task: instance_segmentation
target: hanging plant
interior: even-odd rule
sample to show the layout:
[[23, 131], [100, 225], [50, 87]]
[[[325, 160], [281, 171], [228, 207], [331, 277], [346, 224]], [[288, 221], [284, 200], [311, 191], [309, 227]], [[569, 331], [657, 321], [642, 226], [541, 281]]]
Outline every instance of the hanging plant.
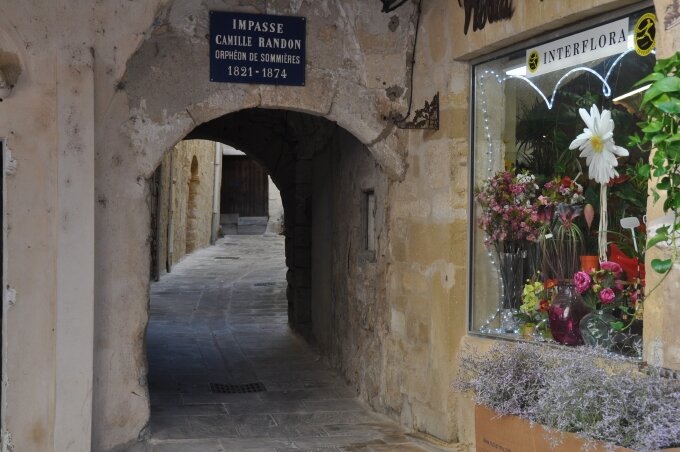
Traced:
[[678, 72], [680, 65], [680, 51], [670, 58], [658, 60], [652, 73], [638, 82], [636, 86], [651, 84], [645, 93], [640, 108], [646, 115], [646, 119], [640, 123], [643, 134], [631, 136], [630, 144], [649, 149], [656, 149], [649, 164], [642, 165], [637, 169], [640, 176], [650, 180], [656, 178], [652, 193], [655, 202], [660, 201], [664, 192], [663, 211], [672, 218], [671, 223], [659, 228], [647, 243], [647, 248], [663, 242], [671, 245], [671, 257], [666, 259], [652, 259], [651, 266], [657, 272], [665, 275], [680, 258], [678, 247], [680, 236], [680, 129], [680, 80]]

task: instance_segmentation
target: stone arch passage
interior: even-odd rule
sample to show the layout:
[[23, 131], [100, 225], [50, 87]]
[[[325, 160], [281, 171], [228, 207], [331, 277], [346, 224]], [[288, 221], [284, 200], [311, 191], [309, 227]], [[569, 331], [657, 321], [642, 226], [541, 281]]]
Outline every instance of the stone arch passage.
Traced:
[[[404, 85], [406, 70], [393, 72], [388, 79], [378, 83], [364, 72], [362, 49], [353, 57], [357, 63], [348, 71], [336, 45], [352, 27], [342, 19], [340, 28], [327, 22], [343, 17], [341, 2], [331, 2], [332, 12], [328, 17], [324, 9], [305, 3], [299, 13], [307, 16], [310, 36], [321, 26], [338, 36], [318, 43], [321, 47], [309, 53], [305, 88], [292, 87], [210, 83], [208, 75], [208, 9], [201, 3], [168, 2], [137, 48], [126, 60], [124, 73], [110, 99], [105, 101], [97, 124], [104, 124], [96, 136], [96, 226], [95, 337], [97, 351], [94, 358], [93, 421], [93, 448], [105, 451], [136, 441], [149, 419], [148, 388], [146, 382], [147, 367], [143, 338], [148, 319], [148, 244], [149, 218], [128, 212], [147, 212], [149, 194], [144, 181], [151, 176], [166, 152], [184, 137], [209, 131], [206, 124], [214, 124], [233, 113], [258, 108], [281, 109], [309, 114], [306, 118], [325, 119], [338, 125], [339, 134], [364, 148], [359, 152], [382, 176], [395, 180], [403, 179], [406, 169], [406, 134], [396, 130], [386, 118], [403, 107], [401, 98], [390, 99], [385, 90], [385, 86]], [[349, 345], [341, 353], [353, 356], [344, 360], [347, 368], [361, 368], [355, 362], [366, 358], [381, 363], [380, 355]], [[302, 270], [310, 255], [290, 253], [298, 245], [304, 249], [304, 236], [297, 235], [286, 242], [288, 264], [296, 263]], [[289, 287], [298, 300], [309, 299], [309, 278], [305, 271], [289, 273], [289, 282], [300, 281], [299, 290]], [[379, 55], [402, 55], [410, 41], [407, 27], [387, 50], [381, 46]], [[292, 196], [286, 199], [288, 221], [314, 208], [312, 200], [301, 204]], [[310, 325], [314, 312], [291, 303], [291, 316], [298, 318], [298, 325]], [[370, 317], [381, 315], [369, 304], [361, 321], [366, 326]], [[296, 163], [295, 173], [312, 173], [310, 163]], [[358, 15], [372, 24], [384, 19], [377, 8], [373, 17]], [[273, 179], [283, 193], [290, 181]], [[326, 343], [339, 350], [340, 339], [328, 339]], [[364, 379], [368, 388], [376, 386], [377, 378]], [[257, 12], [257, 6], [233, 6], [251, 12]], [[186, 20], [192, 16], [196, 26], [186, 27]], [[362, 301], [378, 296], [368, 290]], [[326, 337], [337, 337], [329, 326]], [[370, 270], [363, 275], [376, 277]]]
[[312, 292], [312, 282], [313, 264], [312, 260], [313, 206], [315, 192], [314, 175], [315, 164], [319, 168], [321, 158], [335, 146], [334, 141], [340, 136], [362, 149], [372, 170], [377, 168], [366, 147], [336, 124], [324, 118], [304, 113], [287, 110], [253, 108], [226, 115], [200, 125], [187, 135], [186, 139], [204, 139], [222, 142], [241, 150], [262, 165], [280, 190], [284, 209], [284, 226], [286, 241], [286, 264], [288, 268], [288, 293], [289, 323], [294, 330], [310, 340], [314, 339]]
[[[382, 320], [385, 313], [377, 310], [376, 289], [383, 264], [376, 260], [374, 251], [366, 248], [364, 235], [365, 219], [364, 198], [367, 191], [375, 192], [380, 200], [386, 195], [387, 178], [364, 145], [348, 132], [329, 120], [300, 112], [255, 108], [229, 114], [196, 127], [186, 138], [219, 141], [243, 151], [263, 166], [280, 189], [285, 213], [285, 254], [289, 326], [308, 340], [317, 342], [335, 367], [349, 375], [348, 368], [371, 369], [374, 375], [362, 375], [361, 384], [377, 385], [379, 370], [374, 366], [361, 365], [360, 360], [380, 360], [381, 348], [379, 339], [371, 330]], [[382, 209], [377, 215], [379, 236], [386, 213]], [[193, 164], [189, 184], [195, 183], [197, 177]], [[191, 215], [191, 201], [186, 215]], [[360, 326], [355, 321], [362, 318]], [[153, 388], [158, 387], [154, 378]]]

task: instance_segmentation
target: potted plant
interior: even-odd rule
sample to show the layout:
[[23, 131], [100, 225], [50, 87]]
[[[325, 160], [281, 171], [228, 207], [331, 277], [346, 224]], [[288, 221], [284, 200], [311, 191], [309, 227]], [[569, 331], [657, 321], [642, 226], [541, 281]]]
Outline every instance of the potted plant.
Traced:
[[539, 208], [544, 213], [547, 227], [542, 230], [539, 239], [542, 252], [542, 270], [546, 279], [554, 279], [558, 281], [568, 280], [578, 268], [579, 257], [582, 251], [583, 235], [575, 220], [582, 214], [582, 204], [584, 199], [582, 186], [567, 176], [558, 176], [544, 184], [541, 194], [538, 198]]
[[456, 391], [471, 392], [476, 405], [475, 433], [478, 450], [493, 443], [494, 450], [544, 451], [615, 450], [622, 448], [644, 451], [672, 448], [680, 449], [680, 381], [662, 377], [660, 370], [648, 367], [644, 373], [624, 358], [614, 356], [601, 349], [589, 347], [572, 348], [562, 347], [544, 347], [528, 342], [511, 343], [498, 342], [488, 352], [482, 353], [472, 347], [465, 348], [460, 358], [460, 371], [454, 384]]
[[583, 216], [585, 224], [584, 236], [584, 252], [580, 257], [580, 270], [587, 272], [599, 269], [598, 245], [597, 240], [597, 234], [592, 231], [592, 224], [595, 217], [595, 210], [592, 204], [589, 203], [584, 206]]
[[663, 211], [666, 215], [665, 222], [651, 230], [646, 249], [661, 243], [670, 245], [670, 256], [664, 259], [658, 258], [652, 259], [651, 266], [658, 273], [667, 275], [675, 262], [680, 259], [678, 240], [680, 233], [680, 162], [680, 78], [678, 72], [680, 68], [680, 52], [676, 52], [672, 57], [658, 60], [652, 73], [638, 82], [636, 86], [649, 85], [641, 101], [641, 109], [646, 116], [639, 124], [642, 128], [643, 135], [634, 135], [630, 137], [630, 145], [639, 147], [644, 150], [655, 149], [650, 162], [637, 168], [637, 175], [653, 182], [652, 194], [656, 203], [663, 198]]
[[544, 336], [548, 330], [547, 325], [548, 312], [550, 304], [546, 286], [540, 279], [540, 272], [534, 280], [528, 280], [523, 289], [522, 296], [522, 304], [519, 308], [519, 312], [515, 316], [520, 322], [520, 335], [524, 337], [533, 337], [537, 330]]

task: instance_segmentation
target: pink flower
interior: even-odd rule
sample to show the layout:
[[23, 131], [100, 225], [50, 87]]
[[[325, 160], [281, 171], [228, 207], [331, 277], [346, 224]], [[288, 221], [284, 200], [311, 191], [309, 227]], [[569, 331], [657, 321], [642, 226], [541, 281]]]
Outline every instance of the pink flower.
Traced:
[[565, 203], [560, 203], [557, 208], [557, 213], [559, 218], [565, 227], [570, 227], [574, 219], [580, 215], [583, 209], [579, 206], [575, 206], [569, 205]]
[[630, 300], [634, 303], [636, 303], [638, 300], [638, 293], [637, 291], [633, 291], [630, 296]]
[[578, 292], [581, 294], [585, 293], [590, 287], [592, 281], [589, 275], [586, 272], [580, 271], [574, 275], [573, 280], [575, 286]]
[[595, 213], [594, 207], [590, 204], [586, 204], [584, 208], [584, 216], [589, 230], [594, 219]]
[[614, 273], [617, 278], [621, 278], [623, 274], [623, 270], [622, 268], [618, 263], [609, 261], [605, 261], [600, 263], [600, 267], [602, 270], [609, 271], [613, 273]]
[[615, 294], [613, 290], [610, 288], [605, 288], [600, 291], [599, 295], [599, 299], [605, 304], [609, 304], [613, 302], [615, 298]]

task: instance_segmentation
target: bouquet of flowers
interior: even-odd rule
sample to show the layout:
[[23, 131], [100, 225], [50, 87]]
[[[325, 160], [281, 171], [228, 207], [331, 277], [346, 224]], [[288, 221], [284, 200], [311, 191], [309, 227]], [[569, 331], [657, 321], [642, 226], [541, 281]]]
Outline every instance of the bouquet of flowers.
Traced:
[[548, 313], [550, 304], [548, 299], [548, 295], [546, 285], [539, 280], [535, 281], [528, 280], [523, 289], [522, 296], [522, 304], [519, 309], [520, 312], [516, 314], [516, 318], [525, 324], [537, 325], [548, 318]]
[[568, 176], [558, 177], [545, 183], [541, 194], [538, 198], [541, 205], [555, 205], [562, 204], [573, 205], [582, 204], [585, 200], [583, 193], [583, 187]]
[[521, 243], [530, 242], [537, 242], [539, 231], [544, 224], [539, 217], [537, 200], [539, 188], [535, 181], [535, 177], [527, 172], [517, 174], [507, 171], [498, 173], [484, 182], [476, 191], [476, 198], [481, 207], [481, 215], [478, 221], [478, 225], [486, 234], [485, 243], [489, 246], [493, 245], [498, 252], [515, 252], [523, 247]]
[[586, 304], [594, 310], [605, 311], [617, 318], [617, 321], [612, 323], [611, 327], [615, 330], [620, 330], [624, 328], [626, 321], [635, 319], [638, 308], [638, 304], [642, 298], [641, 288], [636, 287], [625, 281], [625, 274], [621, 266], [616, 262], [605, 261], [600, 264], [600, 269], [589, 272], [580, 271], [575, 273], [573, 280], [576, 289], [582, 296]]

